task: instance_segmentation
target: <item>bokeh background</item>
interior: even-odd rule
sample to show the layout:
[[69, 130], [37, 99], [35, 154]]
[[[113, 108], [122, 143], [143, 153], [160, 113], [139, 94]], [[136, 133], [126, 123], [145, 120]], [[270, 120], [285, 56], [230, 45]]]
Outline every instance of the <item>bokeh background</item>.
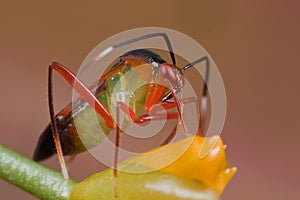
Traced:
[[[266, 0], [254, 1], [249, 0], [207, 1], [182, 1], [164, 0], [140, 1], [132, 0], [126, 1], [29, 1], [12, 1], [0, 3], [0, 127], [0, 144], [8, 147], [26, 156], [31, 157], [39, 135], [49, 120], [47, 102], [47, 66], [53, 60], [57, 60], [69, 67], [72, 71], [76, 71], [88, 52], [103, 40], [114, 34], [136, 27], [153, 26], [170, 28], [184, 33], [192, 37], [205, 47], [218, 66], [224, 80], [227, 92], [228, 104], [227, 118], [222, 136], [227, 146], [228, 157], [232, 165], [238, 166], [238, 172], [224, 192], [222, 199], [242, 200], [263, 199], [281, 200], [286, 199], [298, 199], [300, 195], [300, 128], [299, 124], [300, 102], [299, 62], [300, 42], [300, 3], [295, 0], [282, 1], [278, 0], [270, 1]], [[78, 180], [102, 168], [88, 153], [78, 156], [71, 168], [71, 177]], [[0, 199], [36, 199], [30, 195], [0, 180]], [[62, 108], [70, 99], [71, 93], [64, 81], [57, 75], [55, 97], [57, 108]], [[59, 171], [56, 157], [42, 163]]]

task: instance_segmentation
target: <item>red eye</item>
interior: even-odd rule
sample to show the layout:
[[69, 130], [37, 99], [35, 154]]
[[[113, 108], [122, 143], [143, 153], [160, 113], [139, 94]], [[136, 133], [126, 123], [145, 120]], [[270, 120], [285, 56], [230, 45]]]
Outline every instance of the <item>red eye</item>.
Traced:
[[174, 67], [169, 64], [166, 63], [161, 65], [159, 71], [160, 69], [160, 74], [167, 83], [168, 84], [169, 84], [175, 93], [179, 91], [183, 88], [183, 76], [179, 70], [175, 67]]
[[162, 64], [160, 68], [160, 72], [161, 74], [165, 79], [170, 81], [171, 82], [172, 82], [176, 81], [177, 78], [176, 73], [174, 69], [171, 65], [167, 64]]

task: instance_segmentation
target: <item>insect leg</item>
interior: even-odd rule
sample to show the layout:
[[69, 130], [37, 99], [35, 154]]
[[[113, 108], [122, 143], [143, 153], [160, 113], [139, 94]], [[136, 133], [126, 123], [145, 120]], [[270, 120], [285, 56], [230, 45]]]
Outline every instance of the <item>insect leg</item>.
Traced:
[[116, 106], [116, 130], [115, 145], [114, 162], [113, 172], [114, 178], [114, 180], [113, 187], [115, 200], [116, 199], [118, 198], [117, 191], [117, 181], [118, 171], [117, 167], [119, 154], [120, 136], [121, 132], [120, 127], [120, 106], [121, 108], [120, 103], [122, 102], [118, 102]]
[[61, 167], [62, 173], [64, 177], [64, 181], [57, 192], [56, 197], [57, 200], [61, 194], [66, 183], [69, 178], [68, 172], [67, 169], [64, 158], [63, 157], [63, 153], [61, 145], [57, 127], [56, 125], [54, 109], [53, 96], [53, 85], [52, 81], [53, 75], [53, 69], [50, 64], [48, 74], [48, 98], [49, 110], [51, 122], [53, 129], [52, 129], [54, 141], [55, 142], [56, 150], [58, 155], [59, 161]]
[[92, 107], [93, 107], [96, 112], [101, 116], [102, 116], [107, 126], [112, 129], [114, 128], [114, 124], [112, 116], [110, 114], [105, 108], [93, 94], [73, 73], [65, 67], [57, 62], [53, 62], [49, 67], [49, 71], [56, 70], [59, 74], [63, 76], [66, 81], [77, 91], [81, 98], [85, 101]]
[[[168, 103], [159, 104], [162, 106], [158, 107], [154, 107], [151, 111], [155, 113], [165, 109], [170, 109], [176, 107], [178, 107], [177, 102], [171, 99], [167, 100], [166, 101]], [[190, 98], [187, 98], [179, 100], [180, 107], [183, 107], [183, 105], [194, 102], [197, 102], [197, 99], [193, 97], [188, 97]], [[198, 135], [203, 136], [202, 131], [203, 130], [200, 122], [199, 120], [198, 131]], [[186, 132], [186, 126], [184, 122], [184, 120], [182, 123], [185, 129], [184, 129]], [[172, 133], [170, 136], [171, 137]]]
[[[178, 119], [178, 116], [179, 118], [177, 111], [176, 113], [158, 114], [153, 114], [151, 115], [147, 114], [143, 115], [138, 118], [135, 115], [135, 114], [132, 109], [122, 102], [119, 102], [119, 107], [123, 112], [127, 114], [134, 123], [138, 123], [139, 124], [144, 123], [148, 121], [154, 120], [173, 119]], [[177, 124], [171, 132], [170, 134], [161, 145], [163, 145], [167, 144], [173, 139], [177, 132], [178, 124]], [[176, 107], [175, 103], [171, 105], [173, 106], [166, 106], [166, 109], [170, 109], [171, 108]], [[158, 109], [157, 111], [159, 111]]]
[[161, 98], [165, 89], [165, 87], [161, 85], [152, 83], [148, 85], [150, 86], [149, 87], [146, 98], [145, 106], [144, 106], [146, 111], [149, 112], [152, 106], [156, 104]]
[[[160, 114], [159, 113], [157, 114], [159, 111], [171, 109], [177, 107], [177, 103], [176, 102], [173, 102], [169, 103], [161, 104], [161, 106], [157, 107], [155, 107], [150, 111], [155, 114], [148, 115], [150, 114], [147, 114], [143, 115], [134, 121], [136, 123], [142, 123], [153, 120], [172, 119], [178, 119], [179, 117], [179, 113], [174, 113]], [[175, 136], [177, 132], [178, 126], [178, 124], [176, 124], [176, 125], [168, 136], [161, 145], [165, 145], [169, 143]], [[194, 102], [197, 100], [191, 96], [190, 98], [188, 98], [180, 100], [181, 104], [185, 104], [189, 103]], [[127, 110], [125, 109], [121, 109], [125, 111]]]
[[[140, 122], [142, 123], [146, 121], [155, 120], [159, 120], [167, 118], [167, 119], [178, 118], [178, 114], [176, 113], [168, 113], [167, 116], [159, 114], [157, 115], [145, 115], [139, 118], [136, 118], [135, 114], [132, 109], [123, 102], [122, 103], [121, 101], [117, 103], [116, 110], [116, 128], [115, 147], [114, 160], [113, 173], [114, 179], [113, 186], [114, 196], [117, 200], [118, 196], [117, 185], [118, 172], [118, 168], [117, 167], [119, 154], [120, 138], [121, 131], [120, 126], [121, 121], [120, 120], [120, 112], [121, 110], [130, 117], [132, 121], [136, 122]], [[177, 128], [177, 124], [174, 130], [172, 130], [171, 136], [167, 136], [169, 137], [161, 144], [167, 144], [176, 134]]]
[[[177, 119], [178, 117], [178, 113], [174, 113], [160, 114], [155, 114], [151, 115], [147, 114], [141, 116], [137, 118], [133, 110], [128, 106], [124, 103], [122, 102], [118, 102], [118, 107], [121, 110], [130, 117], [131, 121], [137, 123], [142, 123], [153, 120], [171, 119]], [[169, 109], [168, 107], [167, 109]]]
[[173, 96], [172, 93], [173, 92], [168, 92], [162, 99], [161, 101], [164, 102], [171, 102], [169, 101], [173, 102], [175, 101], [171, 100]]
[[48, 82], [48, 87], [49, 109], [52, 127], [53, 127], [53, 135], [56, 148], [61, 168], [63, 176], [65, 180], [58, 191], [56, 199], [60, 196], [67, 181], [69, 177], [66, 165], [63, 157], [63, 153], [61, 145], [57, 127], [55, 119], [54, 107], [53, 102], [53, 85], [52, 81], [53, 75], [53, 70], [56, 70], [79, 94], [81, 98], [87, 102], [90, 106], [94, 108], [97, 113], [102, 116], [106, 123], [109, 128], [114, 128], [114, 123], [112, 118], [108, 111], [105, 108], [91, 92], [74, 74], [65, 67], [57, 62], [53, 62], [53, 63], [49, 65]]
[[[171, 100], [170, 99], [167, 103], [159, 104], [162, 106], [152, 108], [151, 110], [153, 113], [158, 112], [162, 110], [164, 110], [174, 108], [177, 106], [175, 101]], [[191, 102], [195, 102], [197, 100], [193, 97], [189, 97], [189, 98], [182, 99], [179, 101], [183, 104], [186, 104]]]
[[161, 145], [162, 146], [168, 144], [175, 136], [177, 132], [178, 127], [178, 123], [177, 123], [173, 130], [171, 132], [165, 140]]

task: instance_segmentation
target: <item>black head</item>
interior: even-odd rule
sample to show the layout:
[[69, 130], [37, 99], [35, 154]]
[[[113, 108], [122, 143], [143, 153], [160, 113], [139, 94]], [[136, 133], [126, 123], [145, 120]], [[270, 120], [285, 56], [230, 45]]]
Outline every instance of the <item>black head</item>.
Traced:
[[155, 53], [147, 49], [136, 49], [134, 50], [128, 51], [127, 53], [123, 54], [120, 58], [122, 59], [124, 57], [129, 57], [144, 60], [146, 62], [150, 63], [155, 62], [159, 64], [167, 63], [166, 62], [162, 57]]

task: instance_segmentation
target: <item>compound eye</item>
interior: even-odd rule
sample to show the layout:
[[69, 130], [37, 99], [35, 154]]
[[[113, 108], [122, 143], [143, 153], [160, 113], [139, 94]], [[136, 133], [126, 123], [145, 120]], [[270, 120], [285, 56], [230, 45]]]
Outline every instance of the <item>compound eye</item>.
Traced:
[[176, 77], [175, 70], [171, 65], [167, 64], [162, 64], [160, 68], [160, 72], [163, 77], [167, 80], [173, 81], [172, 82], [176, 80]]
[[162, 64], [160, 67], [160, 73], [164, 80], [171, 86], [174, 91], [175, 92], [176, 92], [180, 91], [183, 87], [183, 76], [179, 70], [175, 67], [174, 67], [169, 64]]

